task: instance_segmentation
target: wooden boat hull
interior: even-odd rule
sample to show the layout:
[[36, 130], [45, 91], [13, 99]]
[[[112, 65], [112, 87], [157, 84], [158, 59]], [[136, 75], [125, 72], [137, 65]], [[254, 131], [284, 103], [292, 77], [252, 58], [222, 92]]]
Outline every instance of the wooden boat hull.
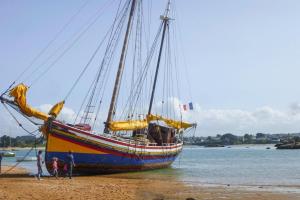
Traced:
[[59, 167], [62, 171], [64, 163], [67, 161], [67, 156], [69, 151], [73, 152], [76, 167], [74, 169], [74, 173], [81, 174], [89, 174], [110, 173], [136, 171], [163, 168], [170, 166], [182, 149], [182, 143], [174, 144], [167, 146], [150, 146], [144, 145], [132, 140], [130, 141], [122, 141], [117, 138], [98, 136], [82, 130], [61, 123], [57, 121], [53, 121], [47, 128], [47, 142], [45, 158], [47, 169], [51, 174], [52, 170], [51, 163], [54, 157], [59, 158]]

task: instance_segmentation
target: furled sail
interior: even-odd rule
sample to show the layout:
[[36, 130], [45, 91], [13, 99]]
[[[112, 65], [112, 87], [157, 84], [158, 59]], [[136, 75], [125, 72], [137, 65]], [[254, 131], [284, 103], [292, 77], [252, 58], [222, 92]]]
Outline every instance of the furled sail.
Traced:
[[186, 129], [194, 126], [194, 124], [186, 123], [187, 122], [178, 121], [166, 118], [163, 117], [158, 115], [154, 115], [150, 114], [151, 115], [147, 115], [147, 118], [142, 120], [138, 120], [118, 121], [113, 121], [109, 123], [109, 129], [112, 131], [127, 131], [141, 129], [148, 127], [149, 122], [154, 121], [156, 120], [165, 122], [167, 125], [173, 128], [178, 129]]
[[194, 126], [194, 124], [186, 123], [188, 122], [179, 121], [171, 119], [170, 119], [157, 115], [155, 115], [151, 114], [147, 116], [147, 119], [150, 123], [150, 121], [159, 120], [164, 122], [169, 126], [176, 129], [186, 129]]
[[[16, 102], [20, 109], [22, 113], [29, 117], [34, 117], [40, 119], [44, 121], [48, 120], [49, 117], [51, 117], [47, 114], [37, 110], [38, 109], [33, 108], [27, 104], [26, 95], [28, 88], [27, 86], [22, 83], [11, 89], [9, 95], [12, 97], [14, 97], [14, 101]], [[54, 116], [55, 117], [58, 115], [61, 110], [63, 106], [64, 102], [61, 102], [57, 104], [50, 110], [49, 114]]]
[[56, 118], [57, 116], [61, 111], [64, 105], [65, 101], [62, 101], [54, 105], [51, 109], [48, 114]]
[[109, 123], [109, 130], [114, 131], [125, 131], [141, 129], [145, 128], [149, 125], [148, 124], [147, 120], [129, 120], [127, 121], [113, 121]]

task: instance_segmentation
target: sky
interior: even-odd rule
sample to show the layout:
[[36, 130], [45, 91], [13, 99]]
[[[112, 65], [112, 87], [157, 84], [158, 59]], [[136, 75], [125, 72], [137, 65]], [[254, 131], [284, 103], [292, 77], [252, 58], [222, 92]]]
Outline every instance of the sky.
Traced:
[[[198, 122], [196, 135], [203, 136], [221, 134], [229, 132], [239, 135], [247, 133], [254, 134], [258, 132], [277, 133], [300, 132], [300, 91], [299, 87], [300, 61], [300, 12], [300, 2], [296, 0], [245, 0], [241, 1], [231, 0], [212, 0], [208, 1], [198, 0], [175, 0], [176, 16], [175, 22], [179, 35], [179, 43], [182, 68], [186, 67], [187, 71], [184, 75], [188, 81], [182, 82], [181, 89], [190, 91], [180, 97], [174, 97], [176, 104], [183, 104], [193, 101], [195, 110], [182, 113], [185, 120]], [[66, 41], [99, 9], [103, 9], [103, 14], [100, 18], [72, 49], [28, 92], [28, 103], [47, 112], [50, 106], [59, 101], [64, 97], [97, 45], [113, 18], [117, 0], [103, 1], [89, 0], [42, 1], [32, 0], [25, 1], [9, 0], [1, 0], [0, 5], [0, 91], [4, 91], [22, 70], [26, 68], [31, 62], [62, 28], [80, 7], [84, 6], [74, 22], [67, 27], [63, 35], [54, 42], [36, 66], [40, 66], [51, 52], [55, 52], [57, 47]], [[0, 136], [8, 132], [13, 135], [20, 135], [25, 134], [17, 126], [1, 105], [0, 110], [0, 124], [2, 128]], [[80, 102], [81, 92], [87, 89], [79, 83], [76, 92], [71, 96], [73, 100], [67, 103], [61, 117], [67, 120], [73, 119]], [[152, 5], [152, 31], [159, 24], [159, 16], [167, 3], [163, 1], [145, 1], [145, 7]], [[92, 72], [82, 79], [90, 80]]]

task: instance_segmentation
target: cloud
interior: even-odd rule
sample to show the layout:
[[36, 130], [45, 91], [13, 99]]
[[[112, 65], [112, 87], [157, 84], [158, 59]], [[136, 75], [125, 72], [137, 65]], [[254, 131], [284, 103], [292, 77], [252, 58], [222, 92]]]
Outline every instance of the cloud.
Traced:
[[[58, 116], [58, 120], [65, 121], [63, 122], [73, 123], [76, 117], [76, 112], [70, 108], [69, 108], [65, 106], [64, 106], [61, 112]], [[43, 112], [48, 113], [49, 111], [53, 106], [54, 105], [48, 104], [44, 104], [40, 106], [39, 105], [38, 109]]]
[[198, 124], [197, 135], [210, 135], [223, 134], [228, 132], [233, 133], [238, 135], [242, 135], [246, 133], [255, 134], [258, 132], [273, 133], [281, 133], [296, 132], [300, 132], [300, 111], [290, 108], [284, 111], [279, 110], [266, 106], [258, 108], [253, 111], [242, 110], [238, 109], [206, 109], [202, 108], [198, 105], [195, 105], [196, 109], [193, 111], [187, 111], [186, 118], [187, 120], [196, 121]]
[[[196, 135], [200, 136], [204, 136], [228, 133], [228, 132], [239, 135], [242, 135], [246, 133], [255, 134], [258, 132], [273, 133], [285, 133], [300, 132], [300, 103], [292, 103], [288, 109], [284, 110], [280, 110], [267, 106], [260, 107], [252, 111], [239, 109], [207, 109], [202, 107], [198, 104], [194, 102], [194, 110], [181, 111], [183, 120], [191, 122], [196, 122], [198, 125], [196, 131]], [[174, 111], [170, 111], [177, 114], [177, 118], [181, 118], [180, 115], [179, 105], [183, 105], [183, 102], [176, 98], [171, 98], [166, 102], [164, 102], [168, 108], [172, 107]], [[156, 111], [161, 110], [161, 105], [156, 104]]]
[[[239, 135], [242, 135], [246, 133], [255, 134], [258, 132], [273, 133], [283, 133], [300, 132], [300, 103], [293, 103], [285, 110], [276, 109], [269, 106], [260, 107], [251, 111], [239, 109], [207, 109], [194, 102], [194, 110], [188, 111], [183, 111], [179, 109], [183, 102], [176, 98], [169, 98], [167, 101], [154, 104], [153, 112], [159, 113], [163, 110], [166, 113], [176, 116], [177, 119], [180, 119], [182, 113], [182, 119], [191, 122], [196, 122], [198, 125], [196, 131], [196, 136], [206, 136], [210, 135], [223, 134], [228, 132]], [[10, 132], [12, 136], [19, 135], [25, 135], [25, 132], [17, 125], [12, 117], [2, 108], [0, 110], [0, 117], [1, 135], [6, 134]], [[76, 116], [76, 113], [72, 108], [64, 107], [58, 119], [69, 123], [73, 123]], [[53, 105], [45, 104], [37, 107], [38, 109], [44, 112], [48, 112]], [[29, 129], [34, 131], [35, 127], [20, 117], [17, 118]], [[94, 127], [98, 130], [102, 130], [103, 128], [102, 122]], [[101, 119], [98, 122], [105, 119]]]

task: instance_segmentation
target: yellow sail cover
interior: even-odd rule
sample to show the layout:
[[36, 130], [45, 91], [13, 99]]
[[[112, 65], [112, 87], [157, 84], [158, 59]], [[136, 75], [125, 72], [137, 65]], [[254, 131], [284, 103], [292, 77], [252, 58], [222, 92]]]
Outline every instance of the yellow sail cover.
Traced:
[[147, 119], [150, 123], [150, 121], [159, 120], [164, 122], [169, 126], [176, 129], [186, 129], [194, 126], [193, 125], [193, 124], [188, 123], [181, 121], [174, 120], [163, 117], [158, 115], [154, 115], [150, 114], [151, 115], [147, 115]]
[[[28, 88], [27, 86], [22, 83], [11, 89], [9, 95], [12, 97], [14, 97], [14, 101], [16, 102], [20, 109], [22, 113], [29, 117], [34, 117], [40, 119], [44, 121], [48, 120], [48, 119], [50, 116], [45, 113], [42, 112], [37, 110], [38, 109], [33, 108], [27, 104], [26, 99], [26, 95]], [[57, 104], [50, 110], [49, 114], [54, 116], [55, 117], [58, 115], [62, 108], [64, 104], [64, 102], [61, 102]]]
[[64, 105], [65, 101], [62, 101], [54, 105], [51, 109], [48, 114], [56, 118], [57, 116], [61, 111]]
[[138, 120], [118, 121], [113, 121], [109, 123], [109, 129], [112, 131], [127, 131], [141, 129], [148, 127], [148, 124], [152, 121], [158, 120], [164, 122], [169, 126], [176, 129], [185, 129], [189, 128], [193, 126], [193, 124], [188, 123], [180, 121], [178, 121], [166, 118], [163, 117], [158, 115], [154, 115], [150, 114], [151, 115], [147, 115], [147, 118], [142, 120]]
[[109, 123], [109, 129], [112, 131], [127, 131], [141, 129], [145, 128], [149, 125], [148, 124], [147, 120], [130, 120], [128, 121], [113, 121]]

